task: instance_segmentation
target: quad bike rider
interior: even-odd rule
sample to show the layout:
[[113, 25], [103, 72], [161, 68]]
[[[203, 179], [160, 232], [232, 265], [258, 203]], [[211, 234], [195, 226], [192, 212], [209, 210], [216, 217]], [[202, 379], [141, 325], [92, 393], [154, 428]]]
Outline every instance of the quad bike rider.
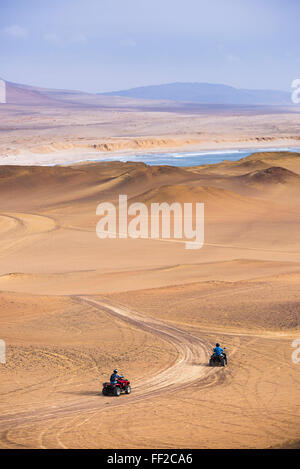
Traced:
[[121, 375], [118, 375], [118, 371], [119, 370], [115, 369], [112, 374], [110, 378], [110, 381], [108, 382], [103, 383], [103, 385], [102, 394], [106, 396], [109, 395], [120, 396], [121, 392], [125, 392], [125, 394], [130, 394], [131, 390], [130, 381], [126, 379]]
[[210, 362], [210, 366], [219, 365], [223, 366], [227, 365], [227, 357], [225, 352], [223, 351], [227, 348], [224, 347], [224, 349], [222, 348], [221, 347], [219, 343], [216, 343], [216, 347], [213, 350], [213, 354], [211, 355]]
[[118, 379], [122, 378], [122, 376], [118, 375], [118, 370], [116, 369], [114, 369], [112, 374], [110, 378], [110, 383], [112, 384], [116, 384]]

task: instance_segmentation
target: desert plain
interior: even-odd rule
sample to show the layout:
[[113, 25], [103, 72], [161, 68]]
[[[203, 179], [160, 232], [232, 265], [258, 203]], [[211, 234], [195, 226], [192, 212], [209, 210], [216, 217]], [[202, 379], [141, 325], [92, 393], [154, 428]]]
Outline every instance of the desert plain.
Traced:
[[[300, 337], [300, 153], [284, 151], [255, 153], [239, 161], [190, 167], [148, 166], [143, 163], [118, 161], [118, 152], [176, 148], [227, 148], [250, 145], [299, 145], [299, 109], [257, 108], [174, 107], [167, 103], [139, 103], [121, 98], [112, 102], [81, 95], [62, 98], [34, 90], [11, 88], [11, 103], [1, 106], [0, 159], [0, 300], [1, 338], [6, 342], [6, 363], [0, 365], [0, 447], [5, 448], [249, 448], [298, 447], [300, 439], [300, 363], [292, 359], [294, 341]], [[205, 244], [200, 250], [186, 250], [182, 240], [150, 239], [99, 239], [96, 235], [96, 207], [101, 201], [116, 202], [119, 194], [127, 194], [129, 202], [203, 202], [205, 206]], [[107, 380], [115, 366], [131, 380], [133, 393], [115, 398], [101, 395], [102, 382]], [[208, 367], [209, 356], [216, 340], [228, 349], [228, 366], [223, 368]], [[95, 159], [107, 152], [116, 152], [116, 161], [70, 163], [85, 151]]]

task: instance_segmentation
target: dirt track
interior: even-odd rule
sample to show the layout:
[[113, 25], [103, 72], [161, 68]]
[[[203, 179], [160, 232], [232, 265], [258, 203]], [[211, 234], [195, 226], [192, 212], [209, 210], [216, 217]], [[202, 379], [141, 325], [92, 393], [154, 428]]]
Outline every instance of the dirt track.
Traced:
[[[209, 374], [217, 374], [215, 379], [221, 378], [221, 374], [224, 370], [208, 369], [207, 364], [207, 359], [210, 348], [206, 340], [200, 339], [187, 332], [166, 324], [160, 321], [143, 317], [138, 313], [123, 306], [113, 304], [106, 299], [96, 300], [88, 297], [74, 296], [73, 298], [81, 303], [90, 305], [108, 313], [117, 318], [132, 324], [132, 325], [157, 335], [175, 346], [177, 351], [177, 360], [166, 369], [162, 370], [157, 374], [137, 384], [133, 383], [133, 394], [126, 397], [126, 405], [164, 392], [166, 387], [173, 390], [197, 382], [201, 387], [201, 380], [206, 384], [206, 379]], [[42, 408], [32, 411], [6, 415], [0, 418], [0, 429], [2, 433], [1, 440], [5, 434], [5, 430], [18, 425], [29, 425], [33, 423], [60, 417], [66, 417], [82, 412], [86, 413], [108, 408], [107, 399], [100, 394], [97, 402], [92, 398], [83, 398], [67, 405], [54, 408]], [[109, 401], [109, 406], [117, 406], [124, 405], [124, 400], [120, 398]]]

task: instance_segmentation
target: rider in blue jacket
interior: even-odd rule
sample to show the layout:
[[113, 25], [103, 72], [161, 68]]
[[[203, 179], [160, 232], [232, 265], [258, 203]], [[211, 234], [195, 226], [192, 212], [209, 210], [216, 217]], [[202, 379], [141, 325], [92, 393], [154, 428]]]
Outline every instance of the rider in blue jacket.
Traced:
[[214, 353], [218, 356], [222, 355], [224, 351], [223, 348], [221, 348], [219, 343], [216, 343], [216, 347], [213, 350]]
[[227, 364], [227, 358], [226, 354], [224, 350], [220, 345], [219, 343], [216, 343], [216, 346], [213, 350], [214, 353], [216, 357], [220, 358], [222, 355], [224, 359], [226, 364]]
[[116, 368], [113, 372], [113, 373], [110, 378], [110, 380], [111, 384], [115, 384], [119, 378], [122, 378], [122, 376], [118, 375], [118, 371]]

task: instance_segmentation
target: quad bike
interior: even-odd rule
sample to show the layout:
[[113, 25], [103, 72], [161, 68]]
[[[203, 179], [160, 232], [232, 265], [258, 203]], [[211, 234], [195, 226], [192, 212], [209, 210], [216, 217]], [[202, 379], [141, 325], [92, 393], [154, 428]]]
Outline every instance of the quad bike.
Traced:
[[127, 394], [131, 394], [131, 390], [130, 381], [126, 379], [122, 377], [118, 379], [116, 383], [107, 382], [103, 383], [103, 385], [102, 394], [106, 396], [109, 395], [120, 396], [121, 393], [124, 392]]
[[214, 353], [213, 353], [210, 358], [209, 365], [212, 366], [223, 366], [227, 365], [227, 358], [226, 353], [222, 353], [221, 355], [217, 355]]

